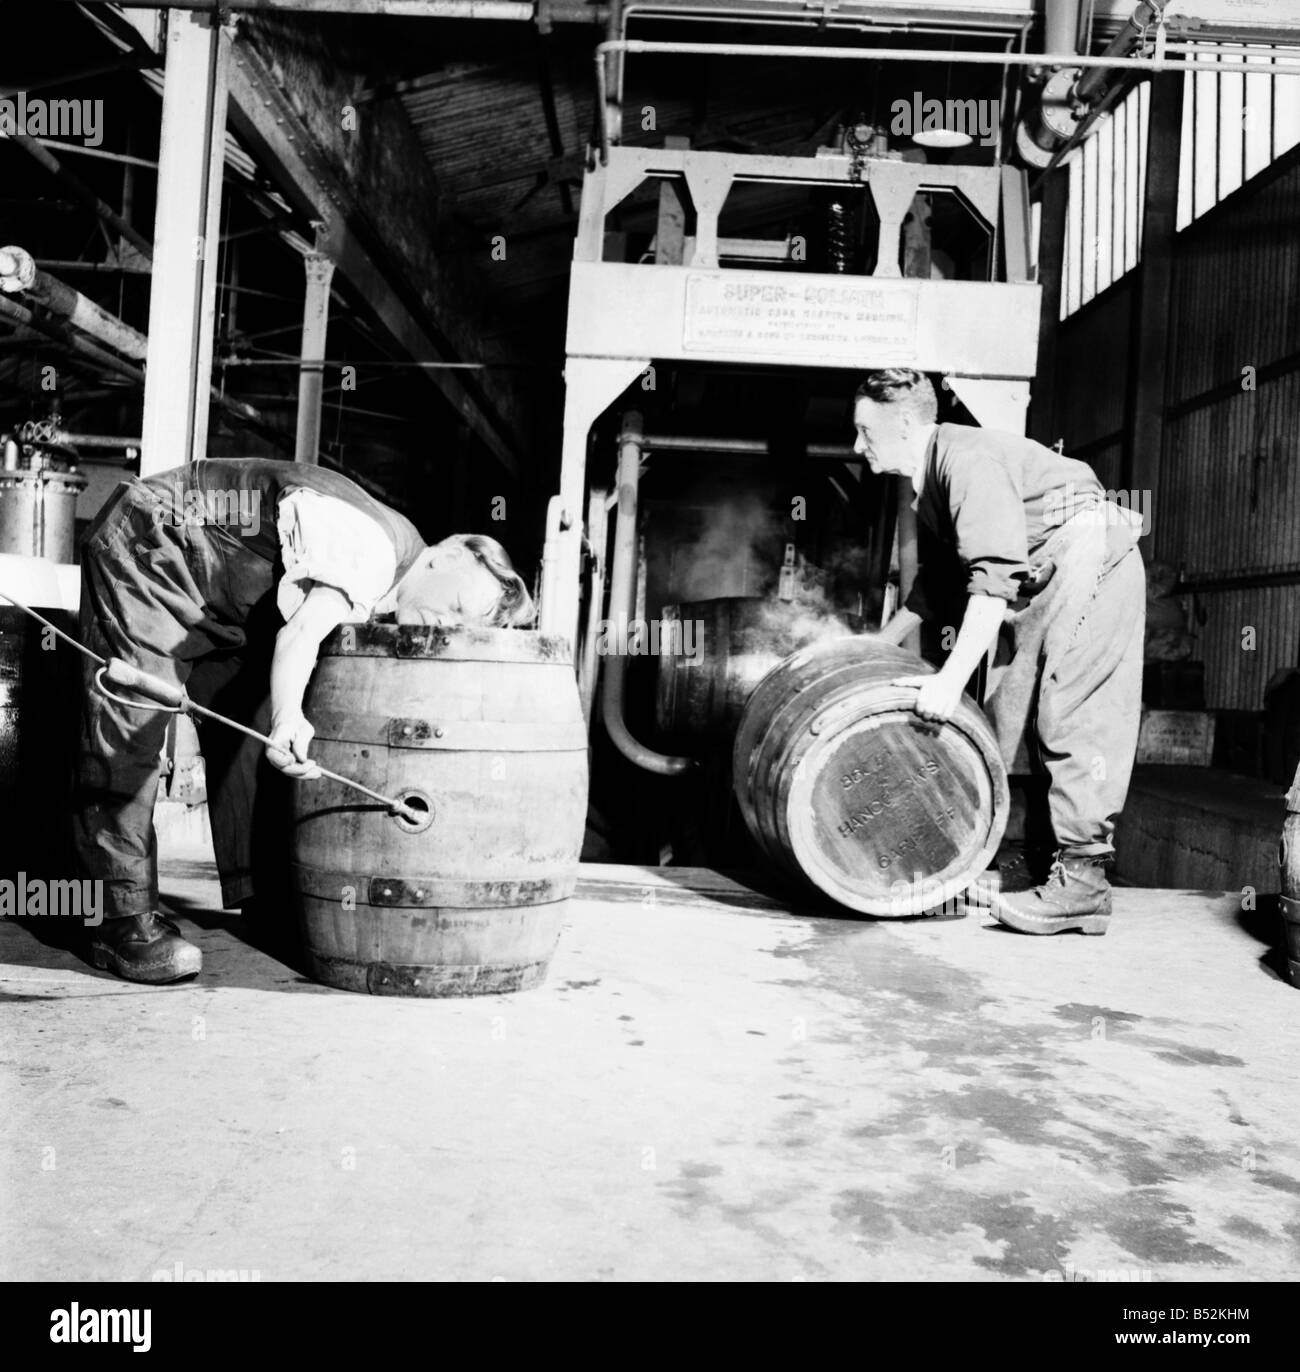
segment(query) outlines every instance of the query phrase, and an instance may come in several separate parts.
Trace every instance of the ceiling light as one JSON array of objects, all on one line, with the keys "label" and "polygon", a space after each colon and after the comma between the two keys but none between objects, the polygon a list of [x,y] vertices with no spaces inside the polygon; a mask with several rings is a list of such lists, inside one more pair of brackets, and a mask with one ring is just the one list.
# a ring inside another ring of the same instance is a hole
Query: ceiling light
[{"label": "ceiling light", "polygon": [[920,146],[939,148],[953,148],[967,146],[973,141],[969,134],[941,127],[915,132],[912,137],[912,141]]}]

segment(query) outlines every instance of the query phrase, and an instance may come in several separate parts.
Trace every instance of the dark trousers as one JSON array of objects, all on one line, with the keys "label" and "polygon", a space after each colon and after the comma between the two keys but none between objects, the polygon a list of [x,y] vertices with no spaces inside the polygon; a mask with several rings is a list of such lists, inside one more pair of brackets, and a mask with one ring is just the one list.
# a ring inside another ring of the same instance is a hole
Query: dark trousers
[{"label": "dark trousers", "polygon": [[[194,700],[266,733],[269,722],[269,665],[279,621],[274,602],[272,565],[216,527],[172,523],[169,508],[139,483],[119,487],[87,534],[82,549],[81,637],[87,648],[105,658],[114,657],[188,691]],[[107,699],[94,685],[95,665],[86,659],[74,817],[74,839],[83,877],[104,881],[105,917],[131,916],[158,908],[157,850],[153,811],[169,714],[163,710],[127,707]],[[280,897],[287,863],[287,780],[264,760],[261,743],[215,723],[199,724],[214,841],[225,906],[235,905],[254,894]]]}]

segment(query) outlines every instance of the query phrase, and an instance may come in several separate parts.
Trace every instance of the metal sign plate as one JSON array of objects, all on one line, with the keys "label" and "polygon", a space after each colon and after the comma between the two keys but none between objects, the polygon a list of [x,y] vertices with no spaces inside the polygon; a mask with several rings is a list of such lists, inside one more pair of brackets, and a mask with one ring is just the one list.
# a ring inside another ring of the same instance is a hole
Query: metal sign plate
[{"label": "metal sign plate", "polygon": [[771,274],[760,280],[727,272],[690,273],[686,285],[683,346],[687,351],[743,353],[754,356],[803,356],[832,364],[838,359],[850,366],[869,356],[875,365],[915,362],[918,351],[918,308],[916,291],[877,279],[860,277],[843,280]]}]

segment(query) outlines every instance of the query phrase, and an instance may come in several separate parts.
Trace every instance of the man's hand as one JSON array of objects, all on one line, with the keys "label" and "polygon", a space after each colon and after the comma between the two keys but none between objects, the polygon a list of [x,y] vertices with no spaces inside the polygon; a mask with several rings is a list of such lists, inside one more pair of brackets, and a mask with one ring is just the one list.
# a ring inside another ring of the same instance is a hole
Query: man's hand
[{"label": "man's hand", "polygon": [[931,675],[899,677],[893,680],[891,685],[912,686],[919,688],[913,708],[920,717],[940,724],[951,718],[961,699],[965,682],[942,670]]},{"label": "man's hand", "polygon": [[308,750],[314,735],[314,728],[299,710],[273,720],[269,742],[265,747],[266,756],[275,767],[289,776],[302,780],[318,779],[321,774],[319,766],[308,759]]}]

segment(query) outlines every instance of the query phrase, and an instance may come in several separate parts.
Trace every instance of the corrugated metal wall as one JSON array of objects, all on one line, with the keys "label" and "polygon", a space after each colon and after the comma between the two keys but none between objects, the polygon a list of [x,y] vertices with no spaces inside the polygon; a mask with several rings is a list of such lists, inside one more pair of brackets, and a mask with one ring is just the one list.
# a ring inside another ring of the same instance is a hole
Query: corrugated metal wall
[{"label": "corrugated metal wall", "polygon": [[1265,687],[1277,669],[1300,663],[1300,586],[1238,588],[1196,593],[1193,603],[1207,618],[1198,629],[1198,654],[1205,663],[1207,708],[1213,709],[1258,710],[1263,708]]},{"label": "corrugated metal wall", "polygon": [[1057,435],[1065,439],[1065,453],[1089,462],[1107,490],[1121,487],[1122,443],[1133,278],[1130,274],[1096,297],[1062,324],[1053,398]]},{"label": "corrugated metal wall", "polygon": [[[1155,555],[1182,568],[1187,583],[1209,582],[1197,597],[1207,621],[1198,629],[1199,651],[1206,663],[1207,702],[1212,708],[1261,709],[1265,684],[1278,668],[1300,665],[1300,371],[1293,368],[1300,356],[1300,166],[1292,159],[1288,167],[1225,201],[1176,237],[1167,400],[1169,408],[1154,529]],[[1285,578],[1293,584],[1266,586],[1238,584],[1263,575]]]},{"label": "corrugated metal wall", "polygon": [[[1195,585],[1204,623],[1198,626],[1198,653],[1206,663],[1207,703],[1211,708],[1261,710],[1264,686],[1277,668],[1300,665],[1300,162],[1292,156],[1178,234],[1175,240],[1165,438],[1158,497],[1152,512],[1152,555],[1181,569],[1185,582]],[[1134,273],[1063,322],[1058,342],[1055,411],[1068,451],[1091,461],[1106,487],[1119,488],[1126,369]]]}]

